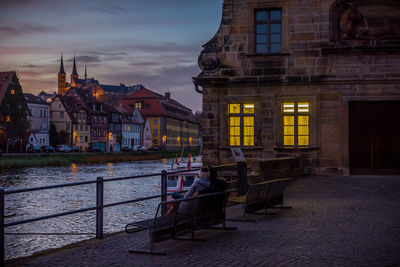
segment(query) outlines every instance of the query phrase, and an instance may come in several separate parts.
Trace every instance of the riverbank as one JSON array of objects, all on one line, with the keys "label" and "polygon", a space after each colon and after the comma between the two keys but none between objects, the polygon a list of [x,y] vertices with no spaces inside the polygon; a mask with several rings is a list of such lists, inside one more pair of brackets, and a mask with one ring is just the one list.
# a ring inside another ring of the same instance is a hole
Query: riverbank
[{"label": "riverbank", "polygon": [[[112,162],[110,163],[132,161],[155,160],[165,158],[174,158],[178,155],[179,157],[181,153],[180,151],[148,151],[146,152],[129,152],[107,153],[64,153],[48,154],[46,153],[26,155],[27,154],[19,155],[1,155],[0,162],[0,170],[18,168],[52,166],[63,166],[73,164],[95,164]],[[199,151],[198,149],[185,150],[184,156],[185,158],[190,153],[193,155],[198,155]]]}]

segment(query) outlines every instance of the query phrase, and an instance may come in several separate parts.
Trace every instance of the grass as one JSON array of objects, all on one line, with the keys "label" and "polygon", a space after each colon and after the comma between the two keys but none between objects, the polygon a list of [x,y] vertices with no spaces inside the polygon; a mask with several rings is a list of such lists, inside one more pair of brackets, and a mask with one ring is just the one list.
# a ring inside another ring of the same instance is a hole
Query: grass
[{"label": "grass", "polygon": [[[114,163],[119,162],[149,160],[155,160],[165,158],[175,158],[176,155],[180,156],[181,152],[179,151],[155,151],[151,152],[128,152],[106,153],[76,153],[50,154],[14,155],[0,155],[0,170],[5,169],[9,169],[31,167],[56,166],[63,166],[73,164],[91,164],[106,163],[110,162]],[[198,155],[199,150],[194,149],[192,150],[186,150],[183,157],[186,157],[190,153],[193,155]]]}]

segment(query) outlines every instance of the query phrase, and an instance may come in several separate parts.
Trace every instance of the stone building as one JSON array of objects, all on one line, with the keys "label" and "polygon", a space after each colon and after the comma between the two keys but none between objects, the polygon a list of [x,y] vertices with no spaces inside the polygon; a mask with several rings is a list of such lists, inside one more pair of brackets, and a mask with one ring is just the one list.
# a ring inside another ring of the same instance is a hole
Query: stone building
[{"label": "stone building", "polygon": [[400,171],[400,51],[400,2],[392,0],[300,0],[224,0],[221,24],[216,35],[205,46],[199,57],[199,65],[202,71],[194,80],[196,90],[203,94],[203,152],[206,163],[220,164],[232,162],[230,147],[241,147],[246,157],[263,159],[290,156],[299,157],[305,173],[345,175],[360,173],[390,173]]}]

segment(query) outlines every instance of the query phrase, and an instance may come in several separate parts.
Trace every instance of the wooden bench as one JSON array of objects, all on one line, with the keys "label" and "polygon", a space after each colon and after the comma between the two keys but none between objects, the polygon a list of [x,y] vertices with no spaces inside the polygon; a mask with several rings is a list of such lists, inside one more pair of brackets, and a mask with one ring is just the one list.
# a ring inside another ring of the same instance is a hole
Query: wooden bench
[{"label": "wooden bench", "polygon": [[[283,192],[288,181],[292,180],[292,178],[283,178],[279,179],[271,180],[259,183],[251,184],[246,195],[230,198],[228,202],[232,202],[236,204],[242,204],[242,218],[238,219],[227,219],[230,221],[248,221],[253,222],[254,220],[247,219],[246,216],[248,214],[276,214],[274,213],[268,213],[266,209],[273,208],[279,208],[283,209],[292,207],[283,207]],[[261,210],[265,208],[265,213],[257,213],[257,211]],[[280,208],[275,206],[280,205]]]},{"label": "wooden bench", "polygon": [[[154,218],[142,221],[130,223],[126,225],[125,230],[128,234],[147,229],[150,241],[150,250],[132,249],[128,251],[132,253],[143,253],[150,254],[165,255],[166,252],[154,251],[154,243],[161,242],[169,239],[180,240],[205,241],[205,239],[195,238],[195,231],[199,229],[209,228],[214,229],[235,230],[237,228],[226,227],[225,220],[225,205],[229,195],[230,191],[224,191],[215,193],[203,194],[196,196],[162,202],[159,203]],[[169,207],[173,207],[171,212],[167,215],[162,216],[161,211],[163,206]],[[190,232],[191,237],[183,237]],[[222,227],[214,227],[219,224],[222,224]]]}]

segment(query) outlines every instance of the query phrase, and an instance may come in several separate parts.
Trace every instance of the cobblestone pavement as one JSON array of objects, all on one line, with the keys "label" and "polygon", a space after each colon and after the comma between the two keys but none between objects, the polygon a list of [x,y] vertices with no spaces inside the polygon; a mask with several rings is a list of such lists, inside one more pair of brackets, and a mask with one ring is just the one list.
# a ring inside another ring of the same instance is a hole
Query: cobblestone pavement
[{"label": "cobblestone pavement", "polygon": [[[172,266],[178,265],[185,266],[197,265],[228,266],[348,266],[389,266],[400,265],[400,177],[352,176],[351,178],[337,177],[309,177],[297,179],[289,184],[286,190],[286,205],[293,206],[292,210],[278,210],[278,216],[266,216],[254,215],[257,223],[228,222],[228,226],[236,226],[238,231],[205,230],[199,231],[197,235],[207,238],[207,242],[180,241],[167,241],[155,244],[155,248],[168,251],[166,256],[155,256],[127,253],[128,248],[148,248],[148,235],[145,231],[130,235],[119,234],[100,241],[92,241],[85,245],[15,262],[12,265],[37,266]],[[229,216],[233,216],[241,211],[239,206],[229,208]]]}]

